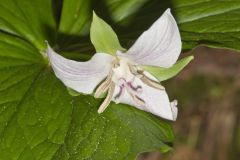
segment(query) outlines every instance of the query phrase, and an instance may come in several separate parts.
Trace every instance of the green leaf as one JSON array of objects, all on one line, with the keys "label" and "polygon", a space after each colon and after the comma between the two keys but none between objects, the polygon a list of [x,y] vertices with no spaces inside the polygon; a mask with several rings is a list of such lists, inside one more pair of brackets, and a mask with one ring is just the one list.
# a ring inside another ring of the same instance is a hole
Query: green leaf
[{"label": "green leaf", "polygon": [[112,16],[112,18],[115,22],[119,22],[128,18],[131,16],[141,8],[148,0],[105,0],[106,4],[108,7]]},{"label": "green leaf", "polygon": [[102,52],[107,53],[113,55],[115,55],[117,50],[124,50],[121,46],[118,39],[116,34],[111,27],[94,13],[93,14],[93,18],[90,30],[91,43],[92,42],[97,52]]},{"label": "green leaf", "polygon": [[[44,61],[36,49],[24,41],[18,38],[1,33],[0,34],[0,55],[1,59],[0,66],[0,128],[0,159],[29,159],[33,160],[42,159],[50,159],[58,148],[59,144],[63,143],[65,136],[71,117],[71,106],[67,107],[71,101],[71,97],[65,92],[65,87],[51,74],[50,74]],[[65,99],[62,102],[61,99]]]},{"label": "green leaf", "polygon": [[[135,41],[137,37],[153,23],[156,19],[160,17],[163,12],[168,8],[171,8],[171,11],[176,20],[177,20],[180,31],[183,44],[183,50],[190,50],[200,45],[204,45],[209,47],[218,48],[225,48],[240,51],[240,11],[240,1],[232,0],[224,0],[220,1],[214,0],[171,0],[173,1],[161,0],[163,1],[156,0],[149,1],[143,6],[132,20],[130,24],[123,29],[121,28],[116,28],[117,32],[121,33],[120,40],[124,39],[126,44],[132,44],[131,42]],[[127,16],[125,20],[128,20]],[[124,14],[124,11],[121,13]]]},{"label": "green leaf", "polygon": [[56,27],[53,14],[51,2],[50,0],[20,0],[22,1],[16,0],[10,0],[8,1],[4,0],[0,0],[0,29],[4,31],[21,37],[27,40],[35,45],[38,49],[42,50],[46,47],[44,41],[46,40],[50,41],[54,41],[55,38],[54,33]]},{"label": "green leaf", "polygon": [[199,44],[203,44],[212,47],[228,48],[240,51],[240,42],[239,40],[240,36],[239,32],[240,28],[239,29],[240,23],[240,1],[231,0],[223,1],[217,1],[209,0],[211,1],[201,0],[196,1],[194,0],[187,1],[185,0],[174,0],[175,6],[175,12],[178,20],[179,26],[181,31],[185,49],[191,49]]},{"label": "green leaf", "polygon": [[173,141],[173,135],[170,126],[156,118],[145,112],[141,111],[129,106],[112,104],[108,108],[103,114],[98,114],[97,109],[100,103],[91,97],[84,96],[74,98],[73,106],[74,106],[71,125],[65,140],[65,142],[57,152],[54,158],[55,160],[64,159],[80,159],[78,160],[89,159],[96,160],[103,159],[107,160],[114,159],[134,159],[139,152],[160,149],[163,153],[172,148],[161,142],[169,142]]},{"label": "green leaf", "polygon": [[92,97],[83,95],[75,97],[70,96],[65,86],[58,80],[37,49],[24,40],[4,33],[0,33],[0,113],[0,159],[13,160],[19,159],[26,160],[49,160],[82,159],[87,158],[95,160],[104,159],[108,160],[118,157],[118,159],[134,159],[138,153],[145,151],[159,150],[165,152],[172,150],[168,144],[173,142],[174,137],[170,124],[150,114],[130,106],[111,104],[103,114],[98,114],[97,110],[102,100],[97,100]]},{"label": "green leaf", "polygon": [[[65,1],[59,0],[53,0],[58,2],[58,6],[56,10],[57,14],[56,14],[59,20],[59,23],[57,37],[57,46],[61,52],[62,51],[67,52],[71,54],[74,58],[81,59],[85,55],[91,56],[93,55],[89,53],[94,53],[94,48],[91,43],[90,40],[89,35],[90,25],[92,14],[92,0],[63,0]],[[79,54],[80,51],[82,55]]]},{"label": "green leaf", "polygon": [[[46,69],[42,69],[37,75],[36,72],[31,83],[24,85],[27,89],[21,98],[3,104],[2,108],[4,109],[1,115],[9,110],[14,109],[14,111],[7,121],[4,124],[4,129],[0,138],[1,141],[0,146],[0,154],[2,159],[29,159],[33,160],[42,159],[46,160],[51,158],[62,143],[63,143],[71,118],[72,109],[71,105],[71,96],[65,92],[65,87],[60,82],[56,80],[55,76]],[[15,91],[17,85],[11,85],[10,87]],[[15,78],[15,75],[10,78]],[[15,99],[15,96],[11,97]]]},{"label": "green leaf", "polygon": [[59,32],[62,33],[73,35],[83,35],[87,33],[89,33],[89,29],[91,16],[92,11],[91,8],[91,0],[83,1],[85,0],[64,0],[63,3],[59,28]]},{"label": "green leaf", "polygon": [[163,68],[152,66],[142,66],[142,68],[150,73],[156,77],[159,81],[163,81],[171,78],[178,74],[191,60],[193,60],[194,57],[192,56],[188,56],[184,58],[183,58],[175,63],[172,67],[168,68]]}]

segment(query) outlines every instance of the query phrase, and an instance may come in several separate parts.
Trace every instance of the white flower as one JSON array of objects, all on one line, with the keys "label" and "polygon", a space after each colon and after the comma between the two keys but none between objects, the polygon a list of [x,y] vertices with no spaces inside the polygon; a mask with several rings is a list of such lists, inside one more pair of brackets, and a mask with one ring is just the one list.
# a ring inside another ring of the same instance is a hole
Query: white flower
[{"label": "white flower", "polygon": [[164,88],[155,77],[148,72],[143,70],[140,65],[154,66],[167,68],[172,66],[177,60],[181,51],[181,40],[178,28],[174,18],[171,14],[170,9],[167,9],[163,15],[146,31],[140,36],[132,47],[125,53],[118,51],[115,56],[104,53],[96,53],[89,61],[83,62],[78,62],[64,58],[56,53],[49,47],[47,51],[51,65],[57,77],[68,87],[78,92],[88,94],[92,94],[94,91],[94,97],[99,98],[103,93],[107,92],[107,96],[99,108],[97,113],[102,113],[111,102],[128,104],[145,111],[150,112],[156,115],[169,120],[176,120],[177,114],[177,101],[170,102],[167,94]]}]

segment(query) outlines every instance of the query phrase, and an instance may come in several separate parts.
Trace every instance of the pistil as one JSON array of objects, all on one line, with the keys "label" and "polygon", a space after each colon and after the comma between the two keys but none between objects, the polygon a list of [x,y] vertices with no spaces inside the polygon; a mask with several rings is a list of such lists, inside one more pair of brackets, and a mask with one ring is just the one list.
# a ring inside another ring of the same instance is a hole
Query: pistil
[{"label": "pistil", "polygon": [[140,79],[143,83],[153,88],[160,90],[165,90],[165,88],[160,84],[148,78],[148,77],[143,74],[142,75]]}]

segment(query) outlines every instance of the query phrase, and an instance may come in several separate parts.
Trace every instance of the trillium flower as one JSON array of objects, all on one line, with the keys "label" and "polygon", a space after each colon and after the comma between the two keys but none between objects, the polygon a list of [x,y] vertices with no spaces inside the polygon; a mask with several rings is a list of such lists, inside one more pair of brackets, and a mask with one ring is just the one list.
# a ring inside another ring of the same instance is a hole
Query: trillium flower
[{"label": "trillium flower", "polygon": [[[86,94],[90,94],[94,93],[94,98],[100,98],[104,93],[108,93],[99,108],[97,113],[102,113],[113,100],[116,103],[122,103],[127,104],[169,120],[176,120],[178,110],[176,106],[178,101],[174,100],[171,103],[164,87],[160,84],[160,80],[149,72],[144,68],[167,68],[171,67],[176,63],[181,51],[181,40],[179,31],[176,22],[169,9],[167,9],[159,19],[146,31],[138,38],[131,48],[124,52],[119,44],[115,34],[103,35],[105,39],[110,39],[108,45],[103,41],[97,41],[98,34],[103,34],[104,30],[98,31],[92,25],[91,30],[91,39],[97,51],[100,51],[93,56],[89,61],[83,62],[79,62],[67,59],[54,52],[49,46],[47,52],[52,67],[57,77],[68,87],[78,92]],[[106,30],[112,30],[106,25],[104,21],[99,18],[94,13],[93,23],[98,23],[104,26]],[[120,50],[111,50],[112,43]],[[100,49],[105,47],[106,52],[103,52],[104,49]]]}]

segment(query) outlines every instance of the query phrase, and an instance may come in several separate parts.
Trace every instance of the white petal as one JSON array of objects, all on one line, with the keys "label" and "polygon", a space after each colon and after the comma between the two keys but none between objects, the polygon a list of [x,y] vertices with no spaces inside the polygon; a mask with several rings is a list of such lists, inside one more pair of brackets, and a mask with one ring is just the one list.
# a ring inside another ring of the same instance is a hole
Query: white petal
[{"label": "white petal", "polygon": [[95,88],[109,73],[111,67],[111,63],[113,59],[112,55],[101,53],[96,53],[89,61],[83,62],[79,62],[67,59],[59,55],[55,52],[49,47],[48,48],[47,53],[52,67],[57,77],[68,87],[82,93],[87,94],[91,94]]},{"label": "white petal", "polygon": [[125,53],[118,52],[117,55],[127,57],[138,64],[156,66],[163,67],[167,68],[173,65],[177,60],[180,54],[181,50],[181,40],[179,30],[176,22],[170,11],[170,9],[167,9],[161,17],[146,31],[140,36],[132,47]]},{"label": "white petal", "polygon": [[[170,102],[167,94],[165,90],[158,90],[148,86],[141,81],[140,79],[136,78],[135,79],[133,83],[134,86],[141,85],[143,88],[142,93],[137,93],[138,97],[145,101],[145,106],[141,106],[134,102],[131,96],[125,91],[123,95],[122,94],[118,100],[118,102],[126,104],[128,104],[137,108],[151,113],[158,116],[166,119],[175,121],[177,117],[177,106],[176,108],[177,103],[176,101]],[[119,92],[119,88],[120,87],[116,88],[114,95],[117,95]],[[115,101],[116,103],[116,101],[113,97],[113,101]]]}]

